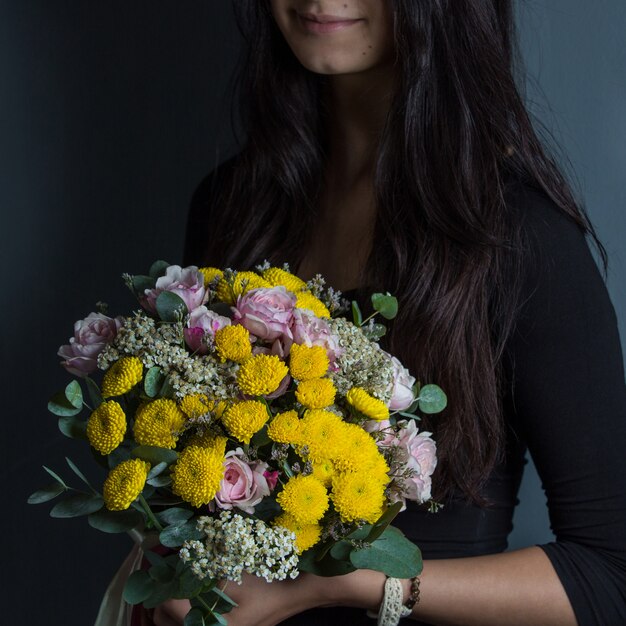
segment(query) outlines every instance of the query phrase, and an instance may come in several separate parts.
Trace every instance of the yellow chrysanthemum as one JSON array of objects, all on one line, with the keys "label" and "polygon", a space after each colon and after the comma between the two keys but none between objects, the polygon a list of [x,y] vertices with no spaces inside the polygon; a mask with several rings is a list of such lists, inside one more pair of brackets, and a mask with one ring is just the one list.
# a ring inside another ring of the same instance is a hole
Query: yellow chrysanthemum
[{"label": "yellow chrysanthemum", "polygon": [[319,521],[327,510],[329,505],[329,499],[326,489],[323,484],[311,475],[306,476],[298,475],[289,480],[277,497],[277,502],[286,513],[290,515],[300,524],[313,524]]},{"label": "yellow chrysanthemum", "polygon": [[122,462],[112,469],[104,482],[103,489],[103,496],[106,507],[112,511],[116,511],[128,509],[131,504],[136,500],[143,490],[149,472],[151,467],[149,463],[140,459],[130,459]]},{"label": "yellow chrysanthemum", "polygon": [[274,525],[282,527],[295,533],[296,537],[296,552],[300,554],[315,545],[320,540],[322,527],[318,524],[301,524],[292,516],[284,513],[274,519]]},{"label": "yellow chrysanthemum", "polygon": [[323,409],[333,404],[335,399],[336,390],[335,386],[331,380],[327,378],[322,378],[303,381],[299,383],[295,395],[297,401],[307,408],[312,409]]},{"label": "yellow chrysanthemum", "polygon": [[215,419],[221,419],[222,416],[224,412],[227,407],[227,403],[224,401],[218,401],[215,405],[213,410]]},{"label": "yellow chrysanthemum", "polygon": [[302,422],[301,435],[301,444],[298,450],[299,454],[305,455],[307,459],[314,463],[330,458],[338,453],[340,441],[340,431],[343,423],[340,417],[328,411],[316,409],[307,410]]},{"label": "yellow chrysanthemum", "polygon": [[301,438],[301,422],[296,411],[291,410],[276,415],[269,424],[267,432],[269,437],[275,442],[289,444],[297,444]]},{"label": "yellow chrysanthemum", "polygon": [[183,413],[189,418],[197,419],[213,410],[215,403],[204,394],[194,394],[185,397],[179,401],[179,406]]},{"label": "yellow chrysanthemum", "polygon": [[229,360],[237,362],[242,362],[250,356],[252,352],[250,340],[250,335],[247,329],[240,324],[226,326],[216,331],[214,340],[217,353],[222,361]]},{"label": "yellow chrysanthemum", "polygon": [[216,277],[223,278],[223,271],[217,268],[211,267],[199,267],[199,272],[203,275],[204,279],[204,283],[205,287],[212,283]]},{"label": "yellow chrysanthemum", "polygon": [[104,455],[111,453],[123,441],[127,426],[125,413],[119,403],[115,401],[106,401],[94,410],[88,419],[86,431],[87,437],[92,447]]},{"label": "yellow chrysanthemum", "polygon": [[288,373],[288,369],[284,362],[276,355],[259,354],[250,357],[243,362],[240,367],[237,374],[237,383],[240,389],[244,394],[254,396],[263,396],[271,393],[277,390],[282,380]]},{"label": "yellow chrysanthemum", "polygon": [[342,423],[339,437],[340,441],[335,450],[335,455],[331,457],[337,470],[342,471],[362,471],[378,463],[378,456],[384,463],[384,459],[381,454],[375,441],[370,434],[356,424]]},{"label": "yellow chrysanthemum", "polygon": [[327,487],[331,486],[332,478],[335,473],[334,464],[328,459],[326,459],[316,463],[312,463],[312,476],[319,480],[321,482]]},{"label": "yellow chrysanthemum", "polygon": [[335,508],[344,522],[352,522],[360,520],[364,520],[369,523],[374,523],[381,515],[384,502],[384,487],[379,481],[373,481],[366,473],[356,472],[337,473],[333,478],[331,498]]},{"label": "yellow chrysanthemum", "polygon": [[102,386],[102,396],[105,398],[123,395],[129,391],[137,384],[141,381],[143,374],[143,364],[137,357],[131,356],[127,356],[119,359],[110,367],[103,377]]},{"label": "yellow chrysanthemum", "polygon": [[222,417],[222,422],[230,434],[243,443],[249,443],[252,436],[262,428],[267,421],[269,416],[266,408],[264,404],[258,401],[252,400],[248,400],[235,403],[227,408]]},{"label": "yellow chrysanthemum", "polygon": [[296,308],[311,310],[315,316],[322,318],[330,318],[330,313],[325,304],[310,292],[306,291],[301,291],[296,294]]},{"label": "yellow chrysanthemum", "polygon": [[165,448],[174,448],[186,419],[185,415],[173,400],[160,398],[141,405],[137,411],[133,431],[137,444],[155,446]]},{"label": "yellow chrysanthemum", "polygon": [[289,366],[290,372],[293,378],[300,381],[308,380],[322,377],[327,373],[329,365],[329,359],[325,348],[321,346],[312,346],[300,345],[293,343],[290,350]]},{"label": "yellow chrysanthemum", "polygon": [[219,280],[216,291],[217,296],[220,300],[229,304],[234,305],[238,297],[255,288],[271,288],[272,286],[269,282],[259,275],[254,272],[248,271],[242,271],[236,273],[230,284],[226,279]]},{"label": "yellow chrysanthemum", "polygon": [[219,454],[213,449],[209,449],[198,446],[188,446],[180,454],[178,459],[171,469],[172,487],[173,493],[180,496],[183,500],[197,507],[208,504],[215,497],[224,474],[223,455]]},{"label": "yellow chrysanthemum", "polygon": [[360,387],[353,387],[348,392],[346,396],[348,403],[354,407],[357,411],[374,420],[381,421],[389,418],[389,408],[380,400],[374,397]]},{"label": "yellow chrysanthemum", "polygon": [[192,446],[196,446],[213,451],[219,456],[224,456],[226,449],[226,445],[228,440],[227,437],[218,436],[205,430],[205,432],[201,434],[196,433],[189,438],[186,447]]},{"label": "yellow chrysanthemum", "polygon": [[267,280],[272,286],[283,286],[288,290],[295,293],[306,289],[306,284],[303,280],[291,273],[276,267],[270,267],[263,272],[263,278]]}]

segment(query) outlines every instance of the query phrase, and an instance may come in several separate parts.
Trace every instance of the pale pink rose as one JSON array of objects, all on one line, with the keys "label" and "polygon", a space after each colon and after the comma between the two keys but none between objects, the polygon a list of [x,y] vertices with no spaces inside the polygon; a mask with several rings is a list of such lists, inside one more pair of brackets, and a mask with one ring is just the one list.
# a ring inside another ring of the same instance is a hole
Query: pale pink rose
[{"label": "pale pink rose", "polygon": [[143,307],[150,312],[156,313],[156,300],[159,294],[164,291],[169,291],[180,297],[184,302],[189,312],[193,312],[192,311],[205,303],[208,296],[204,286],[204,278],[196,266],[190,266],[183,268],[178,265],[173,265],[168,267],[165,274],[157,279],[154,289],[146,289],[145,294],[140,300]]},{"label": "pale pink rose", "polygon": [[384,436],[377,438],[377,444],[381,447],[390,447],[396,440],[395,430],[392,428],[389,420],[368,420],[363,423],[363,428],[370,433],[375,433],[382,432]]},{"label": "pale pink rose", "polygon": [[225,467],[225,473],[218,492],[215,497],[215,504],[222,509],[230,509],[234,507],[253,515],[255,506],[260,503],[262,499],[270,494],[270,487],[265,474],[269,467],[265,462],[257,461],[250,464],[243,460],[244,453],[241,447],[226,453],[224,461]]},{"label": "pale pink rose", "polygon": [[388,355],[392,361],[393,367],[393,386],[391,399],[388,406],[392,410],[396,410],[403,411],[409,408],[413,404],[415,397],[412,388],[415,383],[415,379],[396,357]]},{"label": "pale pink rose", "polygon": [[233,309],[234,313],[234,319],[244,326],[250,333],[267,342],[271,342],[282,336],[292,339],[290,327],[292,321],[296,298],[294,294],[288,291],[282,285],[270,288],[259,288],[253,289],[243,295],[238,297],[236,305]]},{"label": "pale pink rose", "polygon": [[102,351],[116,336],[118,331],[123,324],[123,320],[120,316],[114,319],[100,313],[91,312],[85,319],[77,321],[74,325],[74,336],[69,339],[69,344],[61,346],[57,354],[65,360],[60,363],[72,374],[81,377],[85,377],[97,369],[97,357]]},{"label": "pale pink rose", "polygon": [[398,422],[399,426],[403,427],[400,431],[397,445],[404,452],[402,456],[410,469],[415,473],[405,481],[405,488],[404,497],[419,502],[425,502],[431,498],[431,476],[437,466],[436,445],[429,432],[419,432],[415,420]]},{"label": "pale pink rose", "polygon": [[195,352],[199,354],[206,354],[208,351],[208,341],[212,341],[215,335],[216,331],[231,324],[231,320],[228,317],[222,316],[204,306],[200,306],[191,312],[184,333],[185,340],[188,346]]},{"label": "pale pink rose", "polygon": [[311,346],[321,346],[325,348],[330,362],[332,366],[338,357],[343,353],[343,349],[339,345],[338,338],[333,335],[327,322],[323,319],[317,317],[307,310],[297,309],[294,312],[292,326],[293,341],[297,344]]}]

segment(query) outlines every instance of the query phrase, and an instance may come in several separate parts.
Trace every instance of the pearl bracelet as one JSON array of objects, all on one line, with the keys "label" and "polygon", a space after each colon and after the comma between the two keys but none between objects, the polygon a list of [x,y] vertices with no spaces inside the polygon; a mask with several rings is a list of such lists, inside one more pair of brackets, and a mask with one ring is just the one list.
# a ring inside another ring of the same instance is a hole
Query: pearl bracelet
[{"label": "pearl bracelet", "polygon": [[420,579],[416,576],[411,579],[411,588],[409,598],[405,604],[402,603],[403,597],[403,591],[401,579],[391,577],[387,577],[384,588],[384,596],[378,614],[368,612],[368,616],[373,617],[377,617],[377,626],[397,626],[401,618],[409,616],[412,612],[412,608],[419,602],[420,594],[419,587]]}]

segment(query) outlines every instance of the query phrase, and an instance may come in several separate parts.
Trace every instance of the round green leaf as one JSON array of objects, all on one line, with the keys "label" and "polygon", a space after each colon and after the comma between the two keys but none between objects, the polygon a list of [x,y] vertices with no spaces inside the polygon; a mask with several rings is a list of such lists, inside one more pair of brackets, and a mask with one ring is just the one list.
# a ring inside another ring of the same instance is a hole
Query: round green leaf
[{"label": "round green leaf", "polygon": [[74,380],[67,385],[65,389],[64,394],[67,399],[71,405],[78,409],[81,409],[83,405],[83,397],[82,390],[78,381]]},{"label": "round green leaf", "polygon": [[166,528],[160,533],[159,538],[160,543],[164,546],[174,548],[181,546],[185,541],[194,539],[199,540],[205,535],[196,529],[196,523],[193,521],[189,521],[181,525],[170,526]]},{"label": "round green leaf", "polygon": [[420,393],[418,398],[419,408],[423,413],[430,414],[440,413],[447,405],[447,399],[446,395],[441,388],[434,384],[427,384],[421,388]]},{"label": "round green leaf", "polygon": [[392,319],[396,317],[398,310],[398,303],[397,299],[389,294],[376,293],[371,295],[372,307],[386,319]]},{"label": "round green leaf", "polygon": [[148,397],[153,398],[157,396],[163,384],[164,378],[160,367],[156,366],[149,369],[145,376],[144,383],[144,391]]},{"label": "round green leaf", "polygon": [[37,504],[46,502],[56,497],[65,491],[65,487],[60,483],[55,481],[49,485],[36,491],[30,495],[27,501],[30,504]]},{"label": "round green leaf", "polygon": [[63,500],[57,503],[50,512],[50,516],[56,518],[71,518],[91,514],[101,509],[104,504],[102,497],[100,496],[79,493],[70,495]]},{"label": "round green leaf", "polygon": [[174,507],[158,512],[157,516],[160,522],[166,525],[178,525],[186,522],[193,516],[193,512],[191,510],[179,507]]},{"label": "round green leaf", "polygon": [[137,570],[130,575],[126,582],[123,592],[123,599],[129,604],[134,605],[139,604],[148,598],[152,593],[157,584],[149,576],[145,570]]},{"label": "round green leaf", "polygon": [[88,516],[88,522],[91,527],[106,533],[116,533],[127,532],[141,525],[144,521],[144,517],[137,511],[133,509],[129,509],[124,511],[110,511],[103,507],[101,510]]},{"label": "round green leaf", "polygon": [[167,268],[171,265],[167,262],[162,260],[156,260],[151,266],[149,272],[150,277],[156,280],[158,277],[165,275]]},{"label": "round green leaf", "polygon": [[103,402],[103,400],[100,389],[95,381],[89,377],[85,377],[85,381],[90,399],[94,409],[101,405]]},{"label": "round green leaf", "polygon": [[60,417],[58,421],[58,428],[66,437],[78,439],[87,439],[86,430],[87,424],[76,416],[69,416],[65,417]]},{"label": "round green leaf", "polygon": [[181,316],[187,313],[188,311],[186,304],[179,296],[172,292],[168,291],[163,291],[158,296],[156,300],[156,308],[160,318],[166,322],[175,322],[179,320]]},{"label": "round green leaf", "polygon": [[139,275],[131,277],[132,285],[134,291],[137,296],[143,296],[146,289],[153,289],[155,285],[155,279],[149,276]]},{"label": "round green leaf", "polygon": [[81,412],[82,407],[76,408],[66,397],[64,392],[59,392],[50,399],[47,406],[50,412],[60,417],[71,416],[75,416]]}]

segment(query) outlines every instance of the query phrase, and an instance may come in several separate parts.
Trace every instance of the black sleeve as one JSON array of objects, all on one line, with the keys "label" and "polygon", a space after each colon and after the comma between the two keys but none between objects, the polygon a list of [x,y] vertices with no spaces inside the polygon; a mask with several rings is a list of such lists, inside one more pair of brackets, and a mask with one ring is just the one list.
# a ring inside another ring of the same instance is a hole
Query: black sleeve
[{"label": "black sleeve", "polygon": [[583,234],[575,223],[538,192],[527,190],[518,201],[530,245],[524,306],[517,330],[511,341],[515,412],[520,435],[525,438],[541,479],[547,497],[551,526],[557,540],[541,546],[551,561],[569,597],[580,626],[614,626],[626,624],[626,393],[622,354],[615,313],[603,280]]}]

